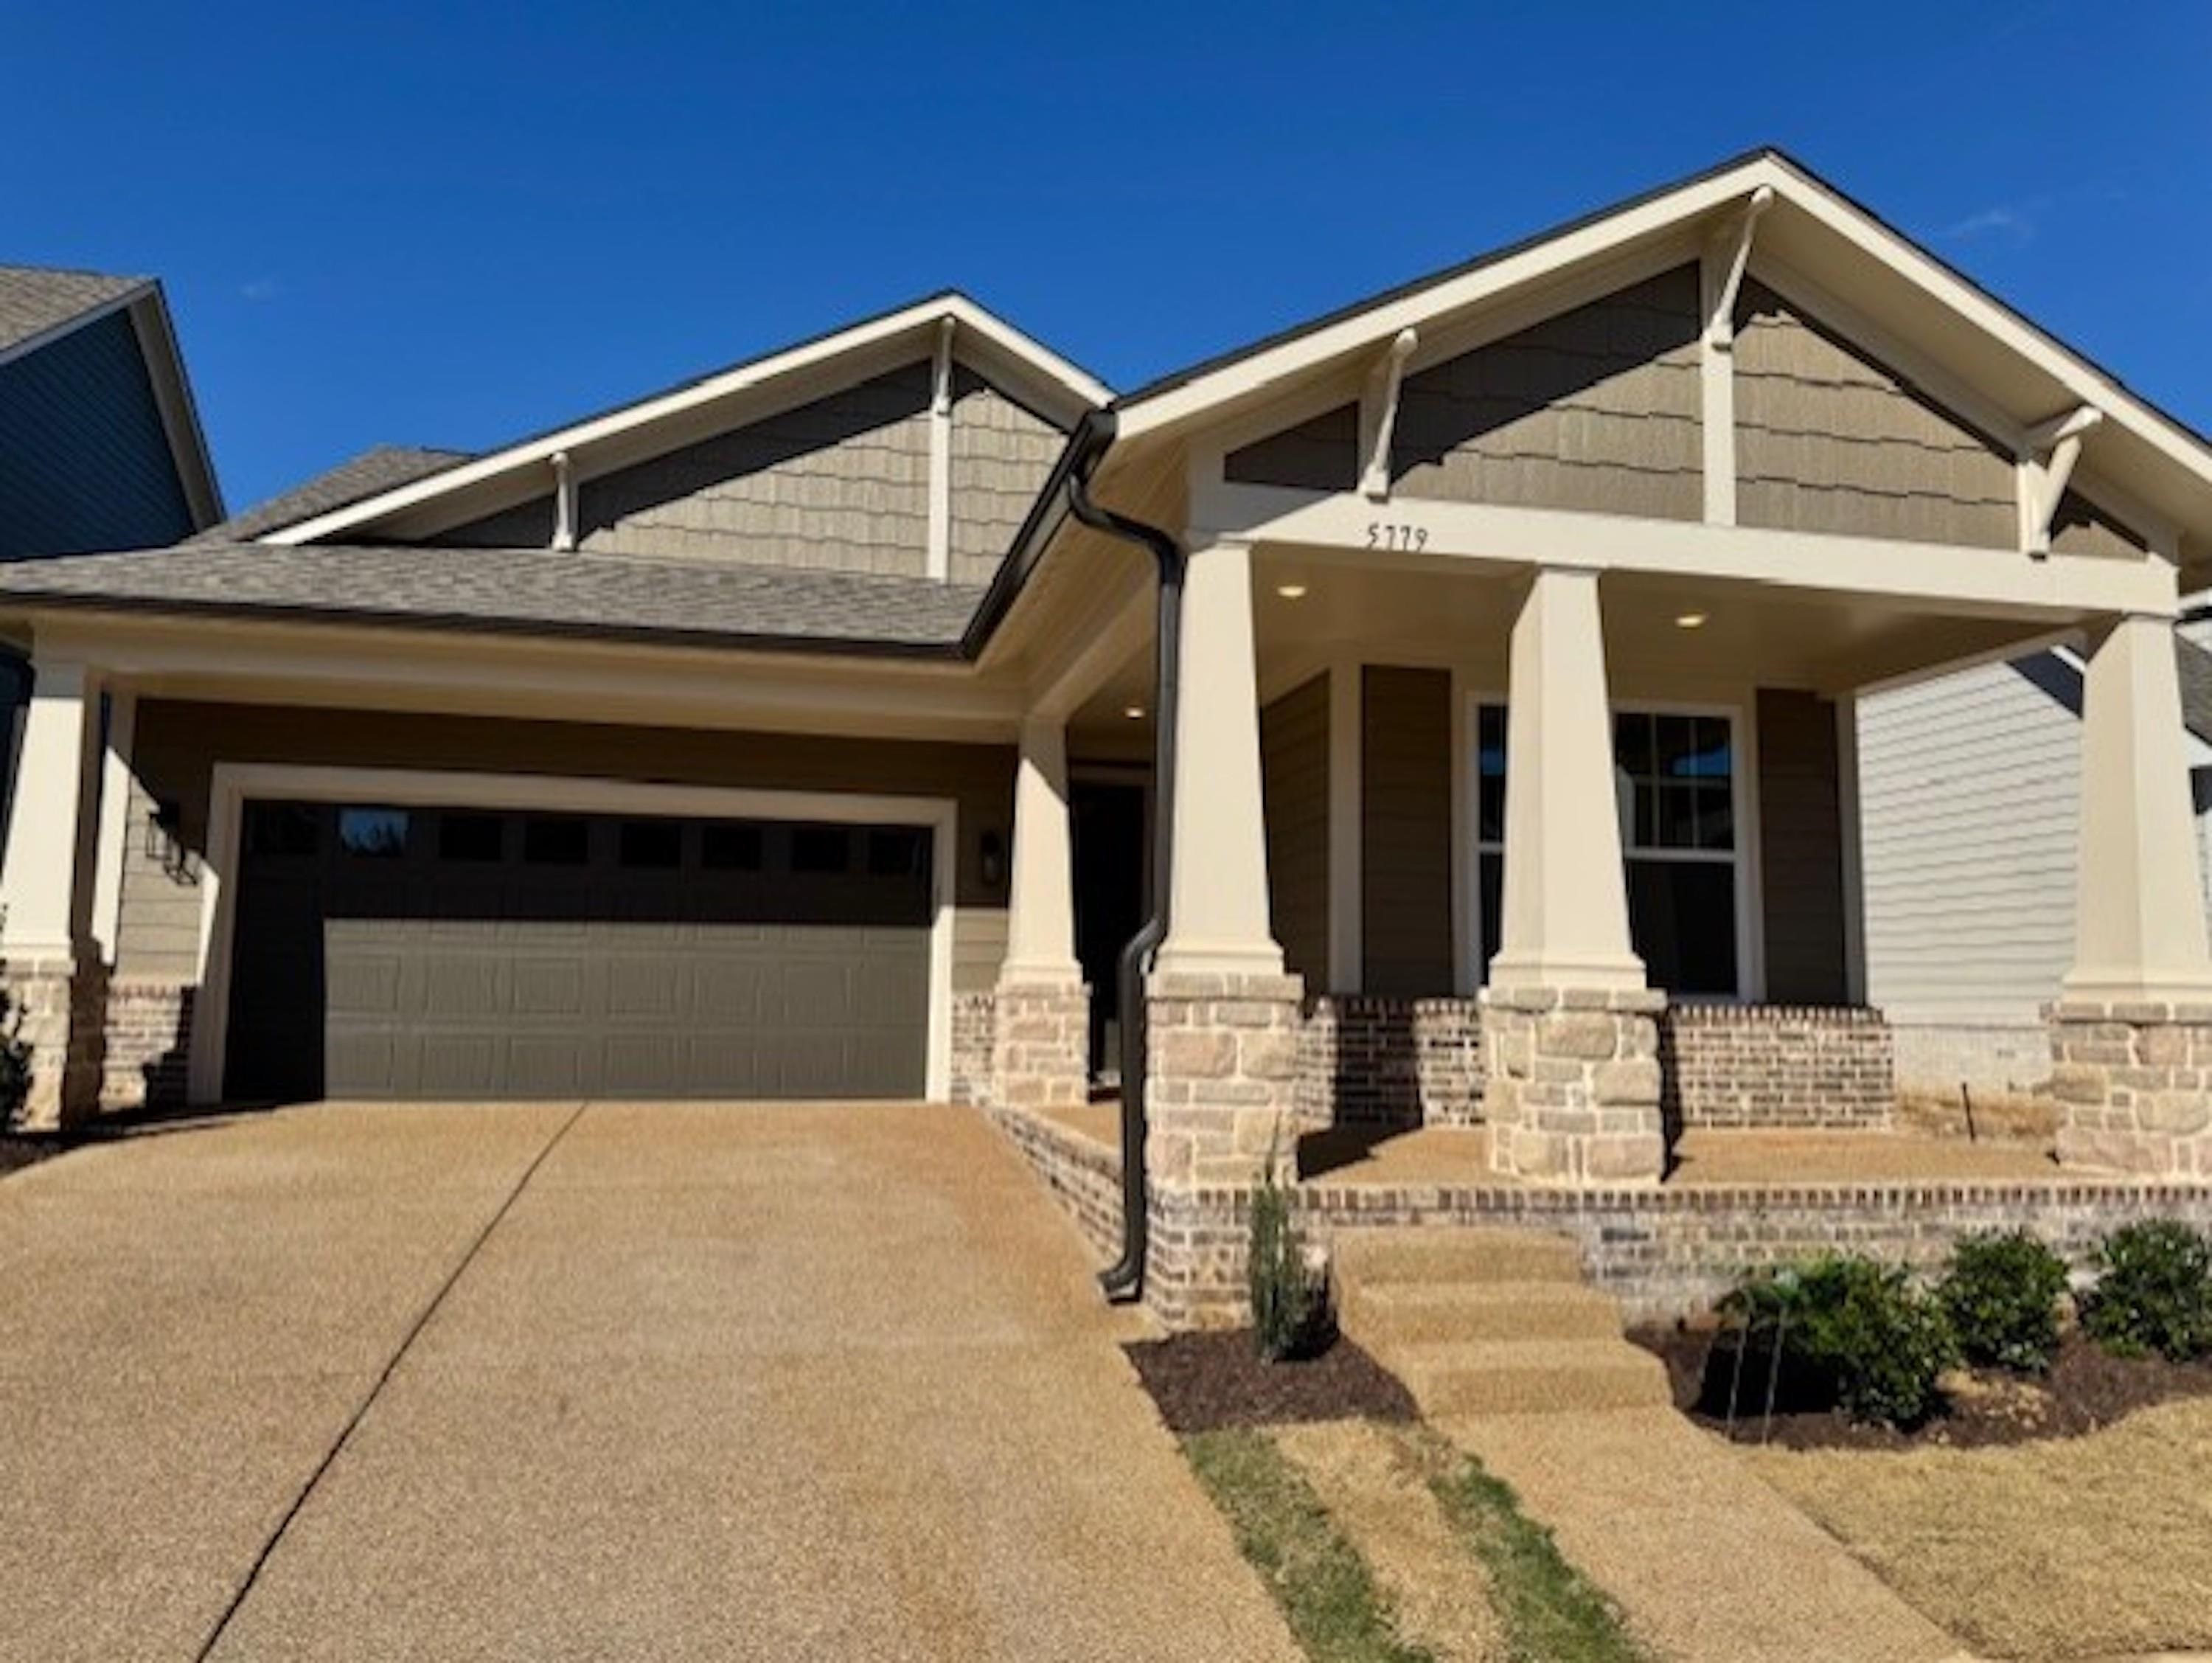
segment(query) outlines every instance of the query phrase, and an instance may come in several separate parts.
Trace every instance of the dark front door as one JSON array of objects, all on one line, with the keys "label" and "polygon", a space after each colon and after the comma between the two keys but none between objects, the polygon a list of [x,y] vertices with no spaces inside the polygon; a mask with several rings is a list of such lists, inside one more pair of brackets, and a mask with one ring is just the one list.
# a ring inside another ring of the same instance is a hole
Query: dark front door
[{"label": "dark front door", "polygon": [[932,832],[926,827],[252,802],[246,803],[233,958],[226,1090],[234,1099],[906,1098],[925,1091],[930,979]]},{"label": "dark front door", "polygon": [[1091,990],[1090,1064],[1094,1079],[1118,1077],[1120,1020],[1119,956],[1144,922],[1144,881],[1147,824],[1146,792],[1140,785],[1076,781],[1070,789],[1078,958]]}]

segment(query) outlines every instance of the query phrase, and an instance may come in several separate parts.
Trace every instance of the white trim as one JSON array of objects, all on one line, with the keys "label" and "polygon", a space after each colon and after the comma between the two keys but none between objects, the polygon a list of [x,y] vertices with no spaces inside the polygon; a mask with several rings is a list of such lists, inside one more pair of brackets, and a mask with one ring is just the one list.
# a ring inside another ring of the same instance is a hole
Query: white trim
[{"label": "white trim", "polygon": [[943,582],[950,578],[953,350],[957,320],[948,315],[939,322],[932,357],[932,387],[929,416],[929,460],[926,576]]},{"label": "white trim", "polygon": [[933,915],[930,946],[931,979],[925,1091],[933,1101],[950,1100],[952,979],[959,844],[957,803],[953,799],[646,783],[597,778],[219,762],[212,769],[199,949],[198,994],[191,1039],[189,1097],[195,1105],[220,1102],[225,1071],[229,991],[242,806],[248,798],[338,801],[363,800],[404,807],[457,807],[606,813],[643,812],[683,818],[741,818],[924,825],[932,830]]},{"label": "white trim", "polygon": [[556,551],[573,551],[577,546],[578,508],[577,483],[570,456],[566,450],[556,451],[549,460],[554,479],[555,521],[550,546]]},{"label": "white trim", "polygon": [[265,541],[290,545],[322,539],[542,463],[556,451],[576,452],[739,395],[767,391],[774,384],[873,349],[893,347],[908,337],[919,347],[923,333],[953,320],[990,353],[1048,392],[1069,421],[1112,397],[1105,385],[961,295],[952,295],[926,302],[568,426],[270,533]]},{"label": "white trim", "polygon": [[91,933],[105,963],[112,966],[117,961],[122,903],[122,880],[127,840],[128,813],[132,786],[137,697],[127,688],[110,687],[107,695],[106,734],[101,764]]},{"label": "white trim", "polygon": [[1364,666],[1356,656],[1335,660],[1328,667],[1328,801],[1327,870],[1328,888],[1328,976],[1330,990],[1340,995],[1358,993],[1364,986]]},{"label": "white trim", "polygon": [[1363,464],[1361,490],[1371,502],[1387,502],[1391,488],[1392,442],[1398,415],[1405,366],[1420,344],[1418,332],[1409,326],[1398,332],[1369,375],[1360,402],[1358,427]]},{"label": "white trim", "polygon": [[1736,217],[1703,247],[1698,261],[1701,313],[1700,367],[1704,517],[1709,524],[1735,524],[1737,487],[1733,314],[1749,263],[1757,222],[1775,198],[1771,186],[1762,186],[1752,192]]}]

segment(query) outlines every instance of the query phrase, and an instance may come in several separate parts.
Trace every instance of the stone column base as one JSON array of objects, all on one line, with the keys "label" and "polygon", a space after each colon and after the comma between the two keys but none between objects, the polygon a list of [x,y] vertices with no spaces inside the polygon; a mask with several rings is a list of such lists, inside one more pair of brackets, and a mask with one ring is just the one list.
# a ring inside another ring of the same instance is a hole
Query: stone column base
[{"label": "stone column base", "polygon": [[1295,1104],[1303,983],[1297,977],[1171,973],[1152,977],[1148,993],[1148,1171],[1154,1185],[1209,1186],[1248,1185],[1256,1180],[1273,1149],[1279,1163],[1294,1158]]},{"label": "stone column base", "polygon": [[1483,992],[1484,1116],[1492,1128],[1492,1166],[1498,1171],[1526,1180],[1572,1185],[1656,1182],[1664,1174],[1665,1157],[1657,1020],[1666,1005],[1665,994],[1653,990],[1590,990],[1499,987]]},{"label": "stone column base", "polygon": [[73,1127],[97,1113],[101,1087],[106,970],[96,959],[63,956],[9,959],[0,969],[15,1013],[9,1020],[17,1039],[29,1049],[30,1088],[15,1124],[20,1130],[50,1131]]},{"label": "stone column base", "polygon": [[2051,1088],[2061,1114],[2057,1150],[2061,1162],[2160,1177],[2212,1177],[2212,1005],[2145,1004],[2063,1001],[2049,1013],[2053,1063]]},{"label": "stone column base", "polygon": [[995,1106],[1033,1111],[1079,1106],[1089,1100],[1090,991],[1081,983],[1001,983],[994,996],[992,1101]]}]

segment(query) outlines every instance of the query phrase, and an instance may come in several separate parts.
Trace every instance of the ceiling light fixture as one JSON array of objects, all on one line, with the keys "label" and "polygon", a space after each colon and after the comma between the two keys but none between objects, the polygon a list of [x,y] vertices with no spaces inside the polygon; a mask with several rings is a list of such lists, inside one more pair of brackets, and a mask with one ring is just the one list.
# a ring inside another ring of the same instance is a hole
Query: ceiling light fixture
[{"label": "ceiling light fixture", "polygon": [[1288,600],[1297,600],[1307,595],[1309,586],[1303,582],[1288,582],[1278,586],[1276,592],[1279,597]]},{"label": "ceiling light fixture", "polygon": [[1677,626],[1687,630],[1693,630],[1703,626],[1707,621],[1707,614],[1700,612],[1693,612],[1678,615],[1674,620]]},{"label": "ceiling light fixture", "polygon": [[1125,707],[1123,713],[1126,718],[1132,720],[1141,720],[1146,712],[1141,704],[1132,704]]}]

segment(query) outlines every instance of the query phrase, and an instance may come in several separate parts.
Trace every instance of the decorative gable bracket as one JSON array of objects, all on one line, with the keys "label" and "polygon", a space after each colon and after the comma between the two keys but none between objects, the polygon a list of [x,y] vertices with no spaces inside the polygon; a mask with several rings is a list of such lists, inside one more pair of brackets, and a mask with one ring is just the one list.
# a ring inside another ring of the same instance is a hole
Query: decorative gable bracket
[{"label": "decorative gable bracket", "polygon": [[1777,198],[1771,186],[1760,186],[1750,194],[1741,209],[1714,237],[1709,258],[1703,261],[1705,341],[1710,348],[1724,353],[1732,350],[1734,343],[1733,314],[1747,266],[1757,222]]},{"label": "decorative gable bracket", "polygon": [[1389,498],[1391,449],[1401,396],[1405,364],[1419,345],[1417,330],[1408,326],[1398,332],[1369,374],[1359,405],[1359,441],[1362,462],[1361,490],[1370,501],[1383,502]]},{"label": "decorative gable bracket", "polygon": [[2078,460],[2084,436],[2101,423],[2104,412],[2094,405],[2085,404],[2029,428],[2026,432],[2020,465],[2022,546],[2027,553],[2040,558],[2051,552],[2053,522]]}]

